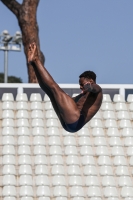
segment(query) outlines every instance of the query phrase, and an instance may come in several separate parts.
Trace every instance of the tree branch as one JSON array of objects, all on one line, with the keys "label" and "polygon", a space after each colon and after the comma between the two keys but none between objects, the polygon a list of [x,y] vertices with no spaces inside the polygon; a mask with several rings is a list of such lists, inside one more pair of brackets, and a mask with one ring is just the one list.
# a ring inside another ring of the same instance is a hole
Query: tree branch
[{"label": "tree branch", "polygon": [[36,6],[36,9],[38,5],[40,0],[23,0],[23,1],[22,5],[25,6],[29,6],[31,4],[32,6],[33,2]]},{"label": "tree branch", "polygon": [[20,4],[15,0],[1,0],[2,3],[10,9],[8,10],[11,10],[17,17],[18,15],[19,9],[21,8],[21,4]]}]

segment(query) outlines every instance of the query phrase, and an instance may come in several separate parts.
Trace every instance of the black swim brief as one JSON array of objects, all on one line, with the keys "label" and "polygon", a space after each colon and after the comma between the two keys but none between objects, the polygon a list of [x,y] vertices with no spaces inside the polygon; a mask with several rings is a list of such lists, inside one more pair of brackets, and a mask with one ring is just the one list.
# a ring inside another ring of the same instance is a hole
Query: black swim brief
[{"label": "black swim brief", "polygon": [[71,124],[68,124],[64,123],[63,126],[64,129],[69,132],[76,132],[81,129],[84,125],[84,123],[85,119],[83,115],[81,114],[78,120],[75,122]]}]

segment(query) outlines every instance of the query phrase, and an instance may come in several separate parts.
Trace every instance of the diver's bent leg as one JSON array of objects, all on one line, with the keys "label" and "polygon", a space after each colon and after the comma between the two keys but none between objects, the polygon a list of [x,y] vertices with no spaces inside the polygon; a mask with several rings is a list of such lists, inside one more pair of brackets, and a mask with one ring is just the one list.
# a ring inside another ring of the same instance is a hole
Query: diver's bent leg
[{"label": "diver's bent leg", "polygon": [[[35,65],[33,65],[34,69],[38,79],[40,85],[43,90],[45,91],[47,87],[48,92],[49,90],[50,92],[50,94],[48,94],[50,98],[52,100],[53,106],[56,102],[58,109],[56,107],[56,113],[59,112],[57,115],[60,115],[66,123],[72,123],[78,120],[80,113],[75,102],[74,102],[72,98],[67,95],[58,85],[53,79],[46,69],[45,69],[40,62],[35,63]],[[54,101],[53,99],[54,96]],[[51,94],[52,92],[52,96]]]}]

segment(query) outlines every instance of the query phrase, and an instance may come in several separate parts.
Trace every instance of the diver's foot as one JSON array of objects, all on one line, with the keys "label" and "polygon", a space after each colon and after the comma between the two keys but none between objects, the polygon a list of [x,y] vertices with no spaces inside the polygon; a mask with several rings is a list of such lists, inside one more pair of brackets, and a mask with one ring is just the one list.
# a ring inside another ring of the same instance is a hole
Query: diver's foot
[{"label": "diver's foot", "polygon": [[35,43],[33,43],[29,45],[28,52],[28,63],[33,64],[31,63],[35,63],[35,62],[38,58],[37,47]]}]

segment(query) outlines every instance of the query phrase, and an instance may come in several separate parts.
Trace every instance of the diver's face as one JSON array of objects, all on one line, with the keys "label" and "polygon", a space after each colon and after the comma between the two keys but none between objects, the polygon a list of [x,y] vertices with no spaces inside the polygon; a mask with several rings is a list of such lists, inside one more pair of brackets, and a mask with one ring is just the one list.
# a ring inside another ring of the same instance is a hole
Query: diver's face
[{"label": "diver's face", "polygon": [[82,77],[81,77],[79,80],[80,89],[81,89],[83,93],[86,93],[87,91],[86,92],[83,86],[88,83],[92,84],[93,83],[95,82],[91,79],[86,78]]}]

